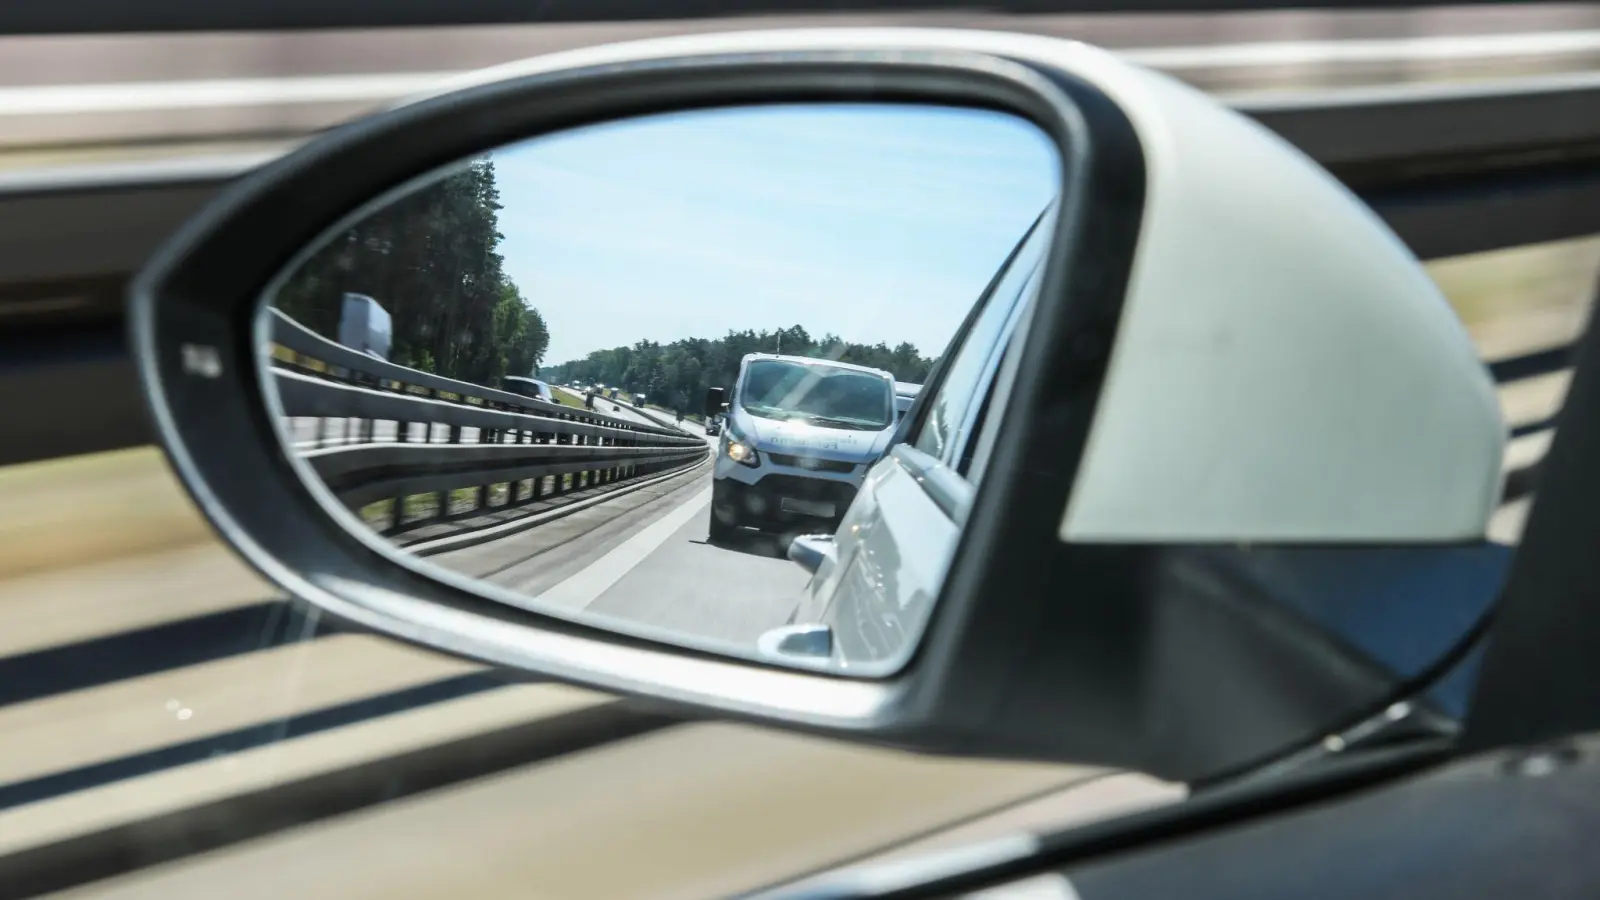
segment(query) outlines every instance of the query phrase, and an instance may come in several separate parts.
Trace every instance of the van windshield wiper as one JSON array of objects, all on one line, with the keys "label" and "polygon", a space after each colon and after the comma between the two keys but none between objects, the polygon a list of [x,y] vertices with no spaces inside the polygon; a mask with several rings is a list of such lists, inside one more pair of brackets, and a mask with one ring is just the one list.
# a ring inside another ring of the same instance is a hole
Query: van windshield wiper
[{"label": "van windshield wiper", "polygon": [[831,425],[866,430],[883,427],[883,425],[866,420],[853,418],[834,417],[819,415],[807,415],[808,421],[813,424]]},{"label": "van windshield wiper", "polygon": [[753,404],[745,404],[744,409],[752,414],[763,417],[777,419],[786,421],[801,418],[806,418],[807,414],[793,410],[777,407]]}]

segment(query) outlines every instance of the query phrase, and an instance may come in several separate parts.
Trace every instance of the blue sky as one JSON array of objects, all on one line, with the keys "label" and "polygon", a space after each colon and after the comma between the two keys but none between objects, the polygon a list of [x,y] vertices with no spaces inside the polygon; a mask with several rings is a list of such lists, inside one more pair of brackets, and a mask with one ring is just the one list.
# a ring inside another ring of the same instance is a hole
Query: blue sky
[{"label": "blue sky", "polygon": [[800,324],[816,336],[830,331],[864,343],[912,341],[926,355],[938,354],[1010,249],[1058,189],[1055,149],[1037,127],[1008,115],[982,110],[896,105],[807,104],[695,111],[631,119],[535,139],[493,153],[502,205],[500,220],[506,269],[530,303],[541,310],[552,334],[545,364],[562,363],[596,350],[648,339],[664,343],[683,337],[719,337],[728,331]]}]

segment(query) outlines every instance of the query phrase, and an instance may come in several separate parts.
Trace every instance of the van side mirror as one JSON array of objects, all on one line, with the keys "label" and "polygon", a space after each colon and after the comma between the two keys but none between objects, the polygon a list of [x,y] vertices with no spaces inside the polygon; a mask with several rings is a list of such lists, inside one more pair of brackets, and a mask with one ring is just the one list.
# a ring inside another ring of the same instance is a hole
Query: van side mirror
[{"label": "van side mirror", "polygon": [[726,404],[724,403],[725,389],[720,387],[709,387],[706,392],[703,405],[703,413],[708,416],[717,414],[726,409]]}]

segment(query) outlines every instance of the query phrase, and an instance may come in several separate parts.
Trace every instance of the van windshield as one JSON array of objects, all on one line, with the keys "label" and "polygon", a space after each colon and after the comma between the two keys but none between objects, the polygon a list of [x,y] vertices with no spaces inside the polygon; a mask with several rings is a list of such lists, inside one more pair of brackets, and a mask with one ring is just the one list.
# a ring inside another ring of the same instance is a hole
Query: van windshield
[{"label": "van windshield", "polygon": [[861,430],[881,430],[889,425],[893,415],[891,383],[882,376],[820,362],[815,364],[781,360],[760,360],[749,363],[739,395],[739,405],[753,415],[769,419],[800,420],[823,426]]}]

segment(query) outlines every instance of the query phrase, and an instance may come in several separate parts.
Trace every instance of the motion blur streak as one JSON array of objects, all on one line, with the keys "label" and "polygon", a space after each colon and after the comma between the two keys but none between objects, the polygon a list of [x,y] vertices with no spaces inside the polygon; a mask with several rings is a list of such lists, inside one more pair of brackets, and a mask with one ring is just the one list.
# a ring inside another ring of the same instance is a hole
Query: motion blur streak
[{"label": "motion blur streak", "polygon": [[1216,92],[1277,91],[1418,81],[1460,81],[1600,69],[1600,5],[1536,5],[1501,8],[1480,6],[1409,11],[1322,11],[1144,16],[933,14],[758,17],[673,23],[537,25],[256,34],[0,37],[0,150],[42,152],[88,144],[127,148],[128,143],[286,138],[315,132],[427,87],[443,75],[543,53],[611,41],[705,31],[817,25],[933,25],[1015,30],[1072,38],[1123,50],[1132,58]]}]

